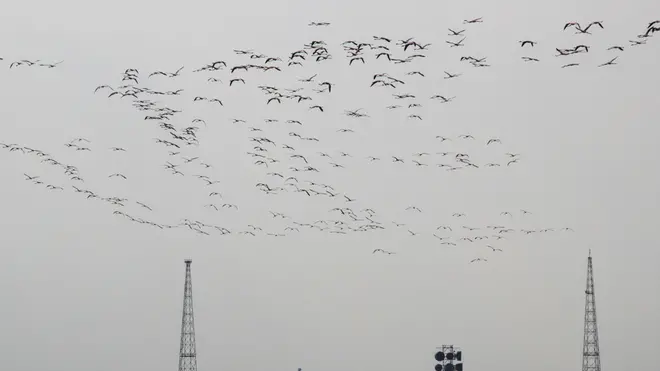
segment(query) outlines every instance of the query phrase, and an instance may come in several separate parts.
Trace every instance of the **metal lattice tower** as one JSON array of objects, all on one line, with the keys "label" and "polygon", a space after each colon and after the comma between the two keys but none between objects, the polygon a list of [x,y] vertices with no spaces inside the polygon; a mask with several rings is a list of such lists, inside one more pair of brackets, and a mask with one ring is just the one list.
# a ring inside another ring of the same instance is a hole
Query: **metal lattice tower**
[{"label": "metal lattice tower", "polygon": [[195,335],[194,327],[193,304],[192,292],[191,271],[191,260],[185,260],[186,267],[185,278],[185,283],[183,303],[183,309],[181,331],[180,351],[179,360],[179,371],[197,371]]},{"label": "metal lattice tower", "polygon": [[599,345],[597,325],[596,309],[594,285],[591,251],[589,251],[587,277],[586,289],[584,333],[583,352],[583,360],[582,371],[601,371],[600,362]]}]

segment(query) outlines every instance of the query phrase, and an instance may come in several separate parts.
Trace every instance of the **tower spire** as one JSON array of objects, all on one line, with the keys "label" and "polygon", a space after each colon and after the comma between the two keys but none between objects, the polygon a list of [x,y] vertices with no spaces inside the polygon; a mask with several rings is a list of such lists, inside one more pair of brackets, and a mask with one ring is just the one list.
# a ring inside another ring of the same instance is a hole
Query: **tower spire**
[{"label": "tower spire", "polygon": [[591,250],[589,252],[587,271],[585,310],[584,335],[583,348],[583,360],[582,371],[601,371],[600,362],[599,345],[597,325],[596,309],[594,283]]},{"label": "tower spire", "polygon": [[180,347],[179,364],[179,371],[197,371],[195,334],[194,327],[193,304],[192,292],[191,271],[191,260],[185,260],[186,267],[183,306]]}]

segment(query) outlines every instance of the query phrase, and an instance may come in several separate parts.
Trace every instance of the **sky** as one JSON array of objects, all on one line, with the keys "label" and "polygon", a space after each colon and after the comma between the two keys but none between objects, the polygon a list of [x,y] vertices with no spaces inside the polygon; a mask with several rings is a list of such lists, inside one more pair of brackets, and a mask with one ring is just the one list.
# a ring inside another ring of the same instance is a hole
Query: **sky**
[{"label": "sky", "polygon": [[[185,261],[191,258],[198,370],[243,370],[267,367],[274,370],[433,370],[435,348],[451,343],[462,349],[466,368],[499,371],[577,369],[581,366],[587,255],[593,255],[602,367],[609,369],[649,368],[660,345],[660,277],[656,232],[659,222],[658,128],[659,34],[639,46],[629,46],[660,13],[660,2],[560,1],[537,3],[518,1],[405,2],[345,1],[191,1],[36,2],[14,3],[0,15],[0,144],[0,169],[2,173],[0,289],[3,293],[0,353],[9,371],[176,369],[178,362]],[[161,92],[184,89],[178,96],[139,94],[139,99],[180,111],[164,120],[144,120],[158,112],[137,110],[131,97],[110,97],[103,84],[119,89],[125,69],[139,69],[139,87]],[[350,62],[341,44],[346,40],[389,46],[393,58],[424,54],[410,63],[391,64],[364,46],[364,62]],[[323,40],[332,59],[287,67],[289,55],[313,40]],[[312,101],[271,103],[258,85],[297,89]],[[229,71],[233,65],[264,64],[264,59],[236,55],[235,48],[282,59],[268,64],[282,71]],[[164,121],[179,130],[196,125],[197,144],[184,145],[158,125]],[[562,27],[569,22],[604,22],[584,36]],[[370,86],[377,72],[405,81],[394,88]],[[447,29],[466,30],[463,47],[450,47]],[[588,44],[590,52],[556,58],[556,48],[570,48]],[[428,49],[403,51],[395,42],[413,37]],[[218,71],[192,72],[219,59],[229,66]],[[475,67],[460,57],[486,58],[487,67]],[[283,184],[292,175],[311,195]],[[156,138],[182,144],[176,156]],[[477,168],[455,161],[456,153],[466,153]],[[184,66],[178,77],[148,76],[155,71],[173,72]],[[333,84],[331,92],[314,92],[324,80]],[[33,66],[8,66],[23,59],[40,61]],[[194,97],[219,98],[224,104],[194,101]],[[344,111],[360,109],[367,117],[348,117]],[[520,40],[537,40],[536,46],[520,48]],[[259,184],[284,189],[268,195]],[[463,20],[483,17],[483,23],[463,25]],[[447,103],[428,98],[435,95],[455,98]],[[168,161],[185,175],[176,175],[165,167]],[[373,40],[373,36],[392,38],[390,45]],[[332,23],[326,27],[308,27],[311,21]],[[415,95],[410,99],[394,99],[392,93]],[[617,56],[614,66],[597,67]],[[446,80],[444,71],[461,76]],[[38,65],[60,62],[54,69]],[[265,137],[275,144],[250,140]],[[325,112],[308,109],[318,103]]]}]

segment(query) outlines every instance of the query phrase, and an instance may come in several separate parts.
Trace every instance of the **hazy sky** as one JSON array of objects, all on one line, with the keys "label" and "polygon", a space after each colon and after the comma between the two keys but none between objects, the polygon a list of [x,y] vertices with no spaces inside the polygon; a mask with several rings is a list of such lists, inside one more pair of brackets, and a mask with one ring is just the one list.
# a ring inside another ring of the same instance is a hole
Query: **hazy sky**
[{"label": "hazy sky", "polygon": [[[177,368],[185,258],[193,259],[192,270],[199,370],[268,370],[432,371],[435,348],[447,343],[462,347],[467,370],[553,371],[581,368],[586,255],[593,251],[602,362],[604,370],[650,368],[660,343],[660,279],[657,243],[660,180],[658,139],[660,36],[650,37],[646,45],[629,47],[650,21],[660,18],[658,1],[516,1],[404,2],[393,4],[371,1],[137,1],[91,2],[13,2],[0,16],[0,142],[41,150],[57,161],[77,167],[84,184],[32,154],[0,148],[1,288],[0,354],[8,371],[173,370]],[[127,67],[140,70],[140,86],[157,91],[185,90],[180,96],[139,96],[182,111],[167,121],[181,130],[199,117],[198,146],[185,146],[176,157],[153,138],[174,139],[131,105],[132,97],[107,99],[108,91],[93,92],[98,85],[118,86]],[[365,49],[365,63],[348,64],[342,41],[374,42],[373,35],[390,37],[393,56],[411,55],[393,43],[412,37],[430,47],[414,62],[395,65]],[[344,219],[333,207],[351,207],[363,220],[367,207],[385,229],[336,235],[292,224]],[[231,52],[239,47],[282,59],[281,71],[191,72],[218,59],[230,66],[263,63]],[[289,176],[333,186],[338,196],[311,196],[291,191],[265,195],[254,184],[283,185],[270,171]],[[288,55],[313,40],[324,40],[333,59],[287,68]],[[201,235],[184,226],[162,230],[113,214],[115,210],[156,223],[176,225],[186,218],[226,228],[233,233]],[[304,87],[312,102],[271,104],[257,86]],[[276,145],[262,144],[279,163],[254,165],[252,137],[269,137]],[[561,30],[567,21],[603,21],[604,29],[591,28],[592,36]],[[387,72],[407,83],[396,88],[369,87],[374,74]],[[467,153],[479,167],[450,171],[435,165],[454,162],[456,153]],[[117,206],[73,192],[73,185],[110,197],[126,198],[125,206]],[[466,29],[465,47],[449,48],[447,28]],[[557,58],[555,48],[571,48],[579,44],[590,45],[589,53]],[[53,68],[8,65],[23,59],[63,63]],[[77,137],[88,138],[90,151],[77,151],[64,145]],[[490,67],[475,68],[460,56],[486,57]],[[291,153],[303,154],[318,173],[289,170],[306,165]],[[155,70],[174,71],[185,65],[179,77],[147,76]],[[331,94],[312,91],[322,80],[334,83]],[[185,176],[175,176],[162,166],[168,161],[178,164]],[[516,230],[494,241],[492,225]],[[222,99],[224,106],[192,101],[197,96]],[[350,118],[343,112],[360,108],[370,117]],[[251,224],[264,230],[254,236],[239,234]],[[446,104],[428,98],[437,94],[457,98]],[[518,163],[507,166],[507,152],[520,154]],[[331,21],[330,27],[307,27],[310,21]],[[416,95],[414,100],[394,100],[393,93]],[[538,40],[537,46],[521,48],[518,40]],[[289,133],[318,137],[318,142],[300,140]],[[197,173],[221,182],[207,187]],[[462,25],[464,19],[483,17],[484,23]],[[284,212],[290,219],[274,219],[268,211]],[[539,63],[523,63],[521,56],[538,57]],[[40,177],[41,185],[26,180],[24,174]],[[246,84],[228,84],[233,77],[244,77]],[[617,65],[597,68],[617,55]],[[325,113],[308,110],[313,104],[323,105]],[[311,85],[297,80],[319,74]],[[397,254],[371,254],[378,247]],[[489,138],[500,138],[501,144],[485,145]],[[444,246],[434,234],[456,243]],[[445,80],[444,71],[463,75]],[[63,190],[47,190],[45,184],[61,186]],[[406,163],[392,163],[392,156],[402,157]],[[559,68],[575,60],[580,67]],[[238,205],[238,210],[220,207],[225,203]],[[489,262],[468,264],[479,256]],[[623,52],[605,49],[621,44]],[[426,77],[406,75],[420,70]],[[183,158],[201,157],[185,165]],[[214,167],[203,170],[199,160]],[[223,83],[208,83],[212,75]],[[217,190],[223,199],[208,196]],[[458,139],[468,133],[474,140]]]}]

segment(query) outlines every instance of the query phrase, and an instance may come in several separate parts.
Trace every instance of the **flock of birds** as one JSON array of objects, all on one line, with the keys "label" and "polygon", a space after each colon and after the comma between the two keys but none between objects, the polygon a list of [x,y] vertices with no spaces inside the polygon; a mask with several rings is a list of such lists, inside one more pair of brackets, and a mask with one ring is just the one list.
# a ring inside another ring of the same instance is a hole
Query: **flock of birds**
[{"label": "flock of birds", "polygon": [[[576,35],[591,35],[590,28],[599,29],[604,29],[603,21],[592,21],[584,27],[578,22],[569,22],[564,25],[563,31],[574,29]],[[647,26],[645,32],[637,35],[635,39],[629,41],[629,46],[633,47],[646,44],[646,39],[652,37],[655,32],[660,31],[660,21],[652,21]],[[565,57],[581,53],[588,53],[591,46],[583,44],[579,44],[569,48],[556,48],[557,56]],[[615,56],[607,61],[597,66],[602,67],[615,65],[619,56]],[[613,45],[607,48],[608,51],[614,51],[623,52],[625,47],[621,45]],[[561,68],[574,67],[581,65],[577,62],[569,62],[561,66]],[[535,43],[531,41],[522,41],[521,46],[527,44],[534,46]],[[527,61],[539,61],[533,58],[524,57],[522,58]]]},{"label": "flock of birds", "polygon": [[[501,149],[504,145],[500,138],[476,136],[468,132],[455,136],[435,135],[435,147],[410,154],[384,153],[365,156],[338,150],[338,143],[328,143],[328,138],[305,130],[312,124],[303,119],[338,114],[346,116],[346,123],[370,119],[371,113],[362,108],[345,109],[338,113],[331,98],[337,89],[346,91],[346,86],[323,78],[321,73],[313,73],[282,84],[254,84],[256,70],[261,74],[281,74],[285,70],[296,74],[336,57],[336,48],[321,40],[313,40],[281,56],[266,55],[252,50],[234,49],[235,61],[213,60],[189,71],[183,66],[171,71],[161,70],[142,73],[138,68],[128,68],[120,74],[118,82],[99,85],[91,91],[96,95],[118,100],[132,106],[144,120],[161,131],[153,140],[162,155],[162,169],[175,177],[194,179],[207,202],[199,207],[209,212],[240,212],[241,206],[224,197],[220,179],[214,178],[214,159],[205,157],[199,150],[205,131],[218,120],[209,115],[186,121],[180,118],[183,112],[205,106],[203,112],[213,112],[231,104],[229,98],[191,94],[182,88],[158,89],[150,86],[150,82],[158,80],[160,85],[188,76],[207,84],[223,84],[233,89],[252,89],[263,96],[261,104],[266,107],[288,104],[290,117],[267,117],[261,124],[244,118],[225,118],[230,124],[243,126],[250,149],[246,154],[259,176],[251,186],[256,191],[273,196],[292,195],[307,203],[322,199],[334,206],[325,210],[329,217],[316,220],[303,220],[275,210],[263,211],[284,224],[282,229],[249,224],[239,229],[202,221],[205,217],[190,217],[171,223],[154,222],[152,217],[138,215],[157,215],[158,207],[143,200],[104,194],[86,186],[84,174],[78,167],[44,150],[16,143],[0,143],[0,149],[27,156],[58,169],[68,178],[69,184],[52,184],[36,173],[24,173],[25,180],[53,192],[73,191],[82,198],[108,204],[113,213],[131,222],[160,229],[184,229],[199,235],[210,234],[282,237],[307,230],[345,235],[353,233],[395,229],[411,237],[426,237],[443,246],[476,245],[482,248],[469,263],[488,262],[485,253],[502,253],[507,236],[573,231],[569,227],[524,229],[516,226],[514,222],[532,213],[526,210],[504,211],[489,225],[472,226],[462,220],[467,216],[459,211],[446,217],[453,222],[438,225],[432,230],[421,231],[405,222],[400,222],[375,211],[377,207],[360,203],[359,196],[329,181],[323,174],[354,166],[358,160],[367,164],[388,162],[393,166],[404,166],[452,173],[513,167],[523,160],[521,154]],[[438,94],[423,97],[410,92],[417,79],[426,78],[427,72],[415,68],[416,61],[425,59],[433,45],[410,38],[400,40],[374,35],[371,40],[346,40],[340,44],[350,69],[376,59],[398,66],[371,72],[364,88],[391,90],[389,101],[381,107],[381,111],[406,110],[405,119],[419,121],[425,120],[420,109],[430,101],[441,104],[453,103],[457,96]],[[63,144],[69,151],[97,153],[101,151],[130,154],[131,149],[120,146],[98,147],[90,139],[81,137]],[[459,50],[465,45],[467,29],[483,22],[482,17],[464,21],[465,29],[450,28],[446,44],[450,51]],[[590,52],[591,48],[585,41],[568,48],[555,48],[558,57],[565,61],[560,68],[576,67],[581,64],[573,56]],[[652,21],[628,46],[614,45],[606,50],[622,52],[627,48],[644,45],[660,28],[660,21]],[[576,22],[565,23],[563,31],[589,36],[606,26],[601,20],[584,25]],[[53,68],[62,64],[23,59],[8,64],[10,69],[36,67]],[[492,67],[486,57],[455,54],[458,61],[476,68]],[[476,158],[468,150],[470,143],[481,145],[488,158]],[[348,135],[364,129],[349,124],[336,130],[336,135]],[[130,177],[120,172],[110,172],[107,177],[116,181],[131,181]],[[443,71],[443,80],[459,79],[465,72]],[[520,40],[520,48],[535,48],[538,43],[534,40]],[[411,205],[400,213],[424,213],[421,207]],[[617,65],[618,55],[598,65],[602,67]],[[330,22],[310,22],[309,27],[330,27]],[[521,57],[524,62],[540,62],[539,58],[527,55]],[[392,255],[397,252],[376,248],[373,253]],[[278,138],[266,133],[285,128]],[[445,149],[449,142],[460,148]]]}]

